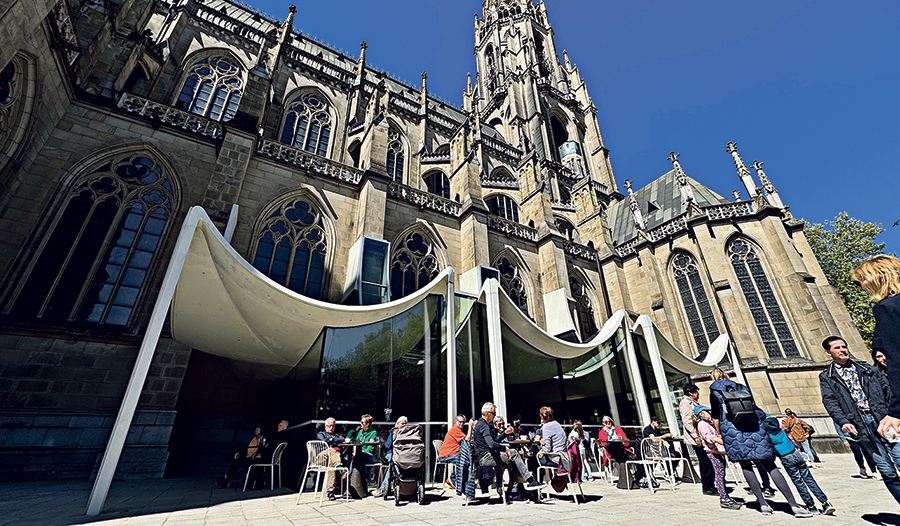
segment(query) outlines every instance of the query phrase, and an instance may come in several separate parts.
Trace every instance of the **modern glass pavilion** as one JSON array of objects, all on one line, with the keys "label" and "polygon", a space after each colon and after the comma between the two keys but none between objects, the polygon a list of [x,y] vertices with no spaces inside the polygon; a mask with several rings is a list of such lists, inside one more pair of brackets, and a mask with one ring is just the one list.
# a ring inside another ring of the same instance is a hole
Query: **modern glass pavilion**
[{"label": "modern glass pavilion", "polygon": [[311,422],[329,417],[356,418],[362,411],[384,416],[385,421],[402,414],[428,428],[452,422],[457,412],[475,415],[483,402],[491,399],[505,416],[522,415],[525,421],[537,421],[537,410],[551,404],[561,416],[591,420],[608,413],[620,423],[646,423],[652,415],[659,415],[677,433],[676,392],[690,374],[701,372],[725,359],[732,349],[726,335],[719,337],[700,362],[684,355],[657,331],[649,316],[641,315],[633,323],[626,311],[616,311],[589,343],[571,343],[548,334],[523,314],[492,277],[478,283],[478,290],[455,291],[453,268],[444,269],[428,286],[400,300],[379,305],[349,306],[322,302],[299,295],[270,280],[239,255],[228,243],[233,224],[221,235],[201,207],[193,207],[184,222],[90,498],[88,514],[100,513],[119,458],[166,314],[171,306],[171,329],[175,340],[205,352],[250,364],[255,373],[295,380],[304,419]]}]

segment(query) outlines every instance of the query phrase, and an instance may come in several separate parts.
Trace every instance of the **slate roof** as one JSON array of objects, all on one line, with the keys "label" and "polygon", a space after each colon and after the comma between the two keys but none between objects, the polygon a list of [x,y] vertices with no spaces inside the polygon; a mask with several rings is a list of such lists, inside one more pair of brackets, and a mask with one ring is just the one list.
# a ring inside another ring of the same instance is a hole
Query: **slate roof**
[{"label": "slate roof", "polygon": [[[686,212],[686,208],[682,203],[680,190],[676,178],[676,173],[674,169],[636,191],[635,195],[648,230],[656,227]],[[621,201],[611,204],[607,211],[608,223],[611,229],[613,241],[619,244],[630,240],[638,235],[629,205],[629,201],[627,197]],[[688,176],[688,183],[693,189],[696,202],[701,208],[711,206],[731,203],[731,201],[720,195]]]}]

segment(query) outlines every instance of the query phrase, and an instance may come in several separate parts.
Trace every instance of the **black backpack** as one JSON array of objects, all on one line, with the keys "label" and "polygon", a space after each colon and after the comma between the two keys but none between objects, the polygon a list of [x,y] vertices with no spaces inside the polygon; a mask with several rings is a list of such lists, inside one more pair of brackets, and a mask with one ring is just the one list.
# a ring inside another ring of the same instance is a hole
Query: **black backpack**
[{"label": "black backpack", "polygon": [[716,390],[722,397],[727,419],[734,424],[759,420],[752,395],[749,390],[734,385],[730,385],[724,390]]}]

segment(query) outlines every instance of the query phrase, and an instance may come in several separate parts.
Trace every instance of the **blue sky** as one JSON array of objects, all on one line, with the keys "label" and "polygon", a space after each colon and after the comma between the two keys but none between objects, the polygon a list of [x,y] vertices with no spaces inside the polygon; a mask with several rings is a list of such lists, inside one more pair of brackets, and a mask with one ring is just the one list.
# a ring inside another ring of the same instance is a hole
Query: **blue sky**
[{"label": "blue sky", "polygon": [[[577,64],[598,110],[598,118],[620,188],[626,178],[640,187],[672,168],[666,156],[675,149],[686,172],[726,197],[741,187],[725,143],[734,141],[747,165],[758,158],[794,216],[818,223],[844,211],[861,220],[884,224],[888,251],[900,252],[900,227],[890,227],[900,216],[900,178],[897,174],[900,135],[900,2],[893,0],[850,2],[800,0],[751,2],[546,0],[558,50],[567,49],[571,60]],[[474,72],[473,14],[481,12],[481,1],[392,0],[388,2],[348,0],[327,2],[299,1],[295,27],[356,57],[361,39],[368,41],[367,61],[417,86],[422,70],[428,70],[429,92],[459,105],[468,70]],[[283,20],[289,4],[258,0],[251,5]]]}]

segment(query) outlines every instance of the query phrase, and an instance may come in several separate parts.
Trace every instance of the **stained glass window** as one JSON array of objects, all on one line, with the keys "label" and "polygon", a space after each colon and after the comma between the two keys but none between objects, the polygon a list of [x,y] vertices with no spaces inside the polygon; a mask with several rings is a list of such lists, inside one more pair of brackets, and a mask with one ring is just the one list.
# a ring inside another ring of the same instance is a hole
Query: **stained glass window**
[{"label": "stained glass window", "polygon": [[450,198],[450,183],[448,177],[442,172],[437,171],[427,174],[424,178],[428,192],[448,199]]},{"label": "stained glass window", "polygon": [[500,274],[500,284],[512,300],[519,308],[522,312],[528,315],[528,301],[526,288],[519,267],[506,256],[500,258],[495,262],[494,267],[497,268]]},{"label": "stained glass window", "polygon": [[518,207],[514,200],[508,196],[504,195],[499,195],[488,198],[487,203],[491,213],[513,222],[519,222],[519,218]]},{"label": "stained glass window", "polygon": [[679,253],[673,258],[672,270],[675,281],[691,331],[699,352],[707,351],[710,345],[720,335],[714,315],[694,258],[684,253]]},{"label": "stained glass window", "polygon": [[770,358],[795,358],[801,356],[767,277],[764,269],[754,246],[741,238],[731,242],[728,247],[728,254],[767,353]]},{"label": "stained glass window", "polygon": [[436,277],[440,270],[433,245],[426,236],[418,232],[412,232],[404,237],[394,248],[391,260],[391,271],[390,275],[391,291],[391,299],[395,300],[408,295],[424,287]]},{"label": "stained glass window", "polygon": [[308,93],[297,97],[287,106],[284,123],[282,131],[281,142],[320,156],[327,156],[329,142],[331,131],[331,118],[327,102],[317,95],[312,93]]},{"label": "stained glass window", "polygon": [[243,86],[240,68],[229,58],[219,56],[202,59],[193,64],[190,68],[181,91],[175,103],[176,108],[207,117],[216,121],[228,121],[233,118],[240,102]]},{"label": "stained glass window", "polygon": [[575,301],[580,335],[583,342],[588,340],[597,333],[598,329],[596,323],[592,305],[583,283],[574,277],[570,277],[569,280],[571,294],[574,301]]},{"label": "stained glass window", "polygon": [[322,213],[308,201],[303,199],[293,199],[284,203],[268,217],[257,234],[257,246],[254,253],[253,266],[273,280],[296,292],[312,298],[319,299],[324,288],[326,267],[327,240]]},{"label": "stained glass window", "polygon": [[404,177],[404,154],[403,147],[399,132],[391,127],[388,136],[387,171],[392,180],[399,183],[403,183]]},{"label": "stained glass window", "polygon": [[65,207],[20,292],[15,307],[16,315],[58,323],[77,321],[125,326],[130,322],[175,206],[172,184],[160,164],[143,153],[105,164],[80,182],[67,198]]}]

